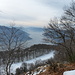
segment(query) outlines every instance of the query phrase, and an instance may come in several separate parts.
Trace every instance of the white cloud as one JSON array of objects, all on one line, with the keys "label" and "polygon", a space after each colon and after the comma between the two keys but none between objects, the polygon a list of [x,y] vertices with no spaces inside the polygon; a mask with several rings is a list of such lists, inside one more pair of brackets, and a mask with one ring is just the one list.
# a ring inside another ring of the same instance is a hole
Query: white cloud
[{"label": "white cloud", "polygon": [[60,16],[62,13],[63,9],[62,9],[64,5],[69,4],[69,2],[72,0],[62,0],[64,1],[60,0],[0,0],[0,10],[3,12],[0,12],[0,20],[1,20],[0,22],[2,25],[2,21],[4,25],[6,22],[6,20],[8,24],[8,21],[13,20],[13,17],[15,19],[16,23],[20,25],[20,24],[23,25],[21,24],[26,25],[36,25],[41,26],[39,25],[43,26],[48,23],[49,19],[55,16],[61,17]]}]

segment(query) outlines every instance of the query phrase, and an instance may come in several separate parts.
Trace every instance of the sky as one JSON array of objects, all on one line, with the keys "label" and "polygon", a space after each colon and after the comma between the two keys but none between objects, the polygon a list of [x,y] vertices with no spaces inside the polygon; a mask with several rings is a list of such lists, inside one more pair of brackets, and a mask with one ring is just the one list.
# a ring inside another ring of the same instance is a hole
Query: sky
[{"label": "sky", "polygon": [[14,22],[16,26],[33,26],[42,27],[48,25],[49,20],[55,17],[61,18],[60,17],[63,13],[63,8],[66,6],[70,5],[70,2],[73,0],[0,0],[0,25],[9,25]]}]

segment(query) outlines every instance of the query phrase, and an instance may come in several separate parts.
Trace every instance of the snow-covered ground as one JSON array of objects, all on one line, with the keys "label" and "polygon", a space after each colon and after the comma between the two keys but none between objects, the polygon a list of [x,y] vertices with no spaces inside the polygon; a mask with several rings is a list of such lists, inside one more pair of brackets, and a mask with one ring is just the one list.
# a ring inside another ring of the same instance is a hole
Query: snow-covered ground
[{"label": "snow-covered ground", "polygon": [[42,61],[45,60],[52,58],[53,58],[54,54],[55,51],[51,51],[50,53],[43,55],[34,59],[33,59],[25,62],[30,63],[35,63],[37,59],[38,60],[41,59]]},{"label": "snow-covered ground", "polygon": [[[55,51],[53,51],[49,53],[36,58],[28,61],[24,61],[27,63],[35,63],[37,60],[41,59],[42,61],[45,60],[52,58],[53,58],[54,54]],[[20,68],[23,62],[18,63],[12,64],[11,68],[11,72],[14,73],[16,72],[14,71],[18,68]]]},{"label": "snow-covered ground", "polygon": [[[29,63],[35,63],[36,61],[41,59],[42,61],[45,60],[52,58],[53,58],[54,54],[55,51],[51,51],[50,53],[43,55],[34,59],[27,61],[24,62]],[[11,73],[15,73],[16,69],[21,67],[21,66],[23,62],[18,62],[20,63],[16,63],[12,64],[11,69]],[[4,67],[5,69],[4,65],[2,66],[0,66],[0,73],[3,72],[4,72]],[[1,75],[3,75],[2,73]]]},{"label": "snow-covered ground", "polygon": [[72,71],[66,71],[62,74],[65,75],[75,75],[75,70],[70,70]]}]

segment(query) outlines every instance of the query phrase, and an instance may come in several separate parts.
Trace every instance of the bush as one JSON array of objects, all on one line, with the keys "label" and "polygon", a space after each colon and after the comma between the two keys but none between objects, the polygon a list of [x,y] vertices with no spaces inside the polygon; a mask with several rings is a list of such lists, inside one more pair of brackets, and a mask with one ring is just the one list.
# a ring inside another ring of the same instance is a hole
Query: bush
[{"label": "bush", "polygon": [[50,58],[47,62],[48,65],[49,63],[50,68],[49,66],[49,71],[52,72],[57,72],[59,70],[57,69],[61,67],[61,65],[60,64],[54,61],[55,60],[51,58],[51,60]]},{"label": "bush", "polygon": [[27,72],[28,71],[27,67],[27,63],[22,63],[22,66],[21,67],[24,72]]},{"label": "bush", "polygon": [[16,74],[14,75],[18,75],[22,73],[21,72],[20,68],[17,68],[16,70]]},{"label": "bush", "polygon": [[36,60],[35,64],[35,68],[36,68],[42,65],[42,63],[43,63],[41,59],[37,60]]}]

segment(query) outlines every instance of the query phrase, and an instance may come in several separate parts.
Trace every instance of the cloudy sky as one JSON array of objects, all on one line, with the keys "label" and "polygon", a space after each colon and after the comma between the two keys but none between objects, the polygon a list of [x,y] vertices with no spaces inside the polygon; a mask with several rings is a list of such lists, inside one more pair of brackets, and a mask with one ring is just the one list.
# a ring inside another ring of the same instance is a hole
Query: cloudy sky
[{"label": "cloudy sky", "polygon": [[0,25],[6,25],[10,24],[10,22],[14,21],[16,25],[25,26],[43,26],[47,25],[50,19],[56,16],[57,17],[59,18],[63,13],[63,8],[64,6],[68,6],[70,4],[71,0],[0,0]]}]

